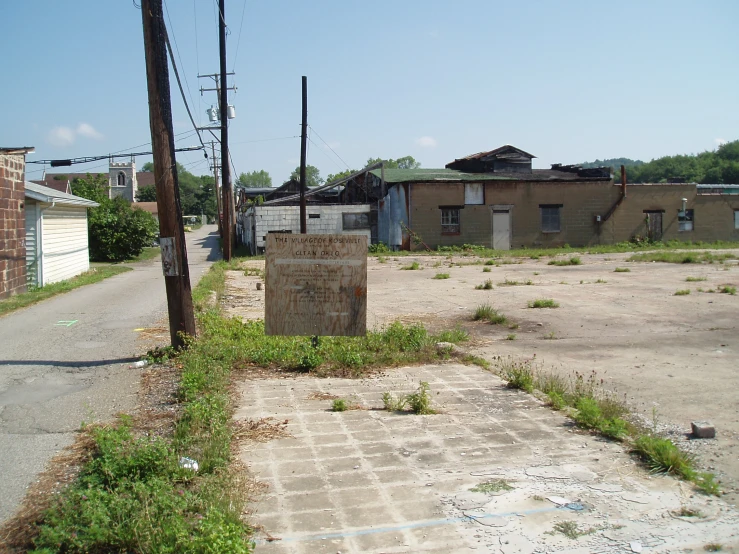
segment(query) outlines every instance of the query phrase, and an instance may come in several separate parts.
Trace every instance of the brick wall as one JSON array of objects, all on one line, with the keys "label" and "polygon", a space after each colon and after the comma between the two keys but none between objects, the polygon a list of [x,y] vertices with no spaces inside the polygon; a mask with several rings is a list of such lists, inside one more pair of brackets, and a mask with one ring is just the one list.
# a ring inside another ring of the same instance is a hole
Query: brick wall
[{"label": "brick wall", "polygon": [[[512,247],[535,246],[590,245],[608,241],[601,236],[599,226],[595,221],[595,215],[604,216],[619,197],[619,189],[607,182],[544,183],[523,182],[485,182],[484,205],[465,205],[464,185],[460,183],[415,183],[411,185],[410,216],[410,226],[429,246],[475,244],[492,247],[492,206],[497,205],[511,205]],[[540,204],[561,204],[561,231],[556,233],[542,233],[541,228]],[[460,235],[442,235],[441,230],[441,206],[464,206],[460,211]]]},{"label": "brick wall", "polygon": [[0,154],[0,299],[26,291],[25,244],[25,218],[24,201],[25,192],[24,179],[25,159],[23,155],[16,155]]}]

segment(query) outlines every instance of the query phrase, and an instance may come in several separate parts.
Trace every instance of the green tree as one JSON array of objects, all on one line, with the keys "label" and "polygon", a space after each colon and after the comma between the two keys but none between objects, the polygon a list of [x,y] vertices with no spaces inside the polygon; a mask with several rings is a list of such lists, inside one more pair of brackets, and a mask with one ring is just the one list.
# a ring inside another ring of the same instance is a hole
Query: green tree
[{"label": "green tree", "polygon": [[235,185],[247,188],[267,188],[272,186],[272,180],[268,172],[264,170],[255,171],[257,170],[246,173],[241,173],[236,181]]},{"label": "green tree", "polygon": [[107,197],[108,182],[106,176],[99,174],[93,177],[88,173],[85,178],[76,178],[72,184],[72,194],[92,200],[100,204],[97,208],[88,208],[88,225],[90,256],[93,261],[120,261],[132,258],[140,254],[144,247],[151,245],[158,233],[158,226],[152,214],[138,209],[132,209],[130,203],[121,196],[111,200]]},{"label": "green tree", "polygon": [[[191,173],[182,165],[178,162],[176,165],[177,171],[181,206],[183,215],[199,215],[203,213],[213,218],[216,217],[216,211],[215,190],[213,176],[205,175],[198,177]],[[153,172],[153,164],[150,162],[143,165]],[[140,198],[140,194],[137,194],[137,200],[142,201],[147,201]],[[142,187],[141,192],[148,187]],[[156,199],[154,190],[154,198],[152,201]]]},{"label": "green tree", "polygon": [[152,202],[156,201],[156,189],[155,185],[150,185],[139,188],[136,195],[136,200],[139,202]]},{"label": "green tree", "polygon": [[142,166],[141,171],[148,172],[152,172],[154,171],[154,167],[153,162],[147,162]]},{"label": "green tree", "polygon": [[345,170],[345,171],[334,174],[329,174],[326,179],[326,183],[330,183],[337,180],[347,177],[352,174],[358,170],[350,169]]},{"label": "green tree", "polygon": [[381,158],[372,158],[368,159],[366,164],[367,166],[378,163],[383,162],[385,163],[385,168],[394,169],[417,169],[421,167],[421,163],[417,161],[411,156],[406,156],[396,159],[388,159],[384,160]]},{"label": "green tree", "polygon": [[[314,166],[310,165],[306,165],[306,183],[308,188],[319,186],[324,183],[324,179],[321,178],[319,169]],[[300,182],[300,168],[299,166],[291,173],[290,178]]]}]

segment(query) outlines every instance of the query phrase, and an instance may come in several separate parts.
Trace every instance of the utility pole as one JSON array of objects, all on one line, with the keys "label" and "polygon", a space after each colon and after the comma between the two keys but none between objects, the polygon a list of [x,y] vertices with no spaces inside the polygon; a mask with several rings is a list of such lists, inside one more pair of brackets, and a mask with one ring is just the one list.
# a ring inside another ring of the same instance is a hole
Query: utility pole
[{"label": "utility pole", "polygon": [[221,88],[220,93],[221,145],[221,156],[222,200],[224,217],[223,226],[223,254],[226,261],[231,261],[233,244],[235,237],[235,229],[233,219],[233,199],[231,183],[228,144],[228,105],[227,94],[226,41],[225,8],[225,0],[219,0],[219,36]]},{"label": "utility pole", "polygon": [[195,336],[196,332],[188,263],[176,165],[166,46],[166,29],[163,17],[162,0],[142,0],[141,4],[152,145],[163,267],[168,307],[171,343],[173,347],[182,347],[185,343],[182,334]]},{"label": "utility pole", "polygon": [[302,75],[302,119],[301,142],[300,173],[300,220],[301,234],[307,234],[306,200],[305,196],[306,190],[306,163],[307,141],[307,77]]},{"label": "utility pole", "polygon": [[218,160],[215,155],[214,141],[211,141],[212,154],[214,177],[214,184],[216,197],[217,207],[217,214],[219,235],[223,238],[223,230],[221,218],[222,209],[221,202],[220,189],[218,183]]}]

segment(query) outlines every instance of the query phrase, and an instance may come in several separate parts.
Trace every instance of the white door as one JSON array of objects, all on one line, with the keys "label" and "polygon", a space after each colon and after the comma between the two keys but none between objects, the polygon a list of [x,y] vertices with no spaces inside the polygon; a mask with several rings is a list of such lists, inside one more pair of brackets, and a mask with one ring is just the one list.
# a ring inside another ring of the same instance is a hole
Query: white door
[{"label": "white door", "polygon": [[511,246],[510,235],[511,235],[510,216],[510,210],[504,210],[494,209],[492,219],[493,233],[493,249],[500,250],[510,250]]}]

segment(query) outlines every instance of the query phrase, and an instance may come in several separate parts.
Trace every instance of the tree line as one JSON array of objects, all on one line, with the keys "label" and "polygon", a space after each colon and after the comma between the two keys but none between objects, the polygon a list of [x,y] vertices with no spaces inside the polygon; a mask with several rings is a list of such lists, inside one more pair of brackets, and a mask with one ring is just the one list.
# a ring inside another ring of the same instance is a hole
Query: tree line
[{"label": "tree line", "polygon": [[[241,173],[235,181],[236,186],[248,188],[265,188],[272,187],[272,180],[268,172],[262,170],[245,173]],[[325,179],[321,177],[320,170],[316,167],[312,165],[306,165],[306,183],[309,188],[319,186],[325,183],[329,183],[348,176],[360,170],[357,169],[348,169],[344,171],[328,175]],[[364,167],[381,162],[385,161],[385,167],[391,169],[417,169],[422,165],[411,156],[405,156],[397,159],[390,159],[384,160],[380,158],[369,158]],[[298,166],[290,174],[289,179],[300,180],[300,167]]]},{"label": "tree line", "polygon": [[625,158],[616,158],[583,163],[583,167],[611,166],[618,170],[621,164],[626,166],[627,181],[633,183],[693,182],[701,184],[739,184],[739,140],[721,144],[716,150],[689,155],[664,156],[647,162]]}]

